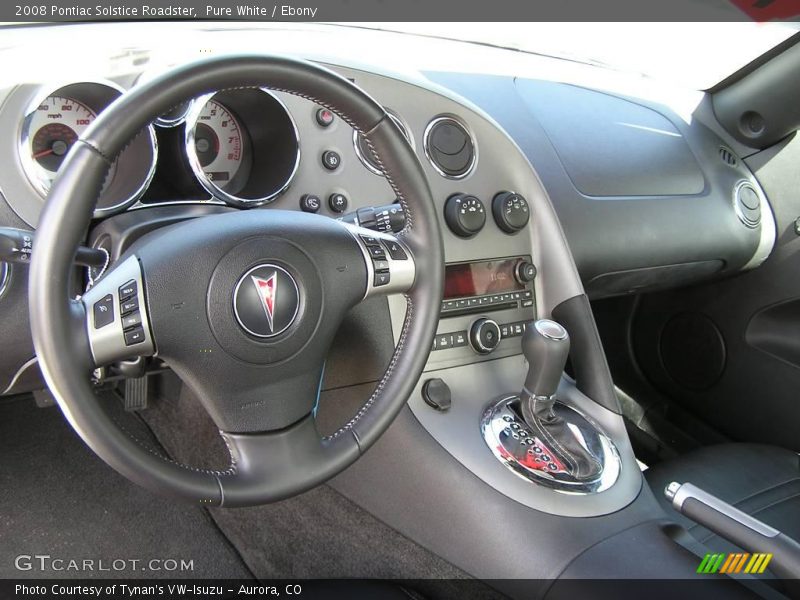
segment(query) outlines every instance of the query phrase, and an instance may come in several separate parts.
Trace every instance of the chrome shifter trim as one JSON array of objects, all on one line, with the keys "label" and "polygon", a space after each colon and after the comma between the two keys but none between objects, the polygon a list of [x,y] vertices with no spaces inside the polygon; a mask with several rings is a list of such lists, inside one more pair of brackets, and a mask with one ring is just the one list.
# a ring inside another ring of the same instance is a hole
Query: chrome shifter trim
[{"label": "chrome shifter trim", "polygon": [[554,411],[569,423],[569,428],[578,440],[599,459],[603,468],[599,476],[591,480],[575,480],[547,449],[548,445],[534,436],[522,417],[519,405],[519,396],[507,396],[490,405],[485,411],[481,420],[481,430],[484,440],[496,458],[518,476],[530,482],[545,486],[557,492],[576,495],[585,495],[603,492],[612,487],[619,477],[621,469],[621,460],[615,445],[608,436],[601,432],[598,426],[578,411],[559,402],[554,405]]}]

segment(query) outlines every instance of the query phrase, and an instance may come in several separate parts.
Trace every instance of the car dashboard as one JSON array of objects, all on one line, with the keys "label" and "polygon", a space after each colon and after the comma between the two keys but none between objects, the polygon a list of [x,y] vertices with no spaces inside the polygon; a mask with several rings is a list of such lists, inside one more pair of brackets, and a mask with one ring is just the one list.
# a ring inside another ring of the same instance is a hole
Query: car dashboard
[{"label": "car dashboard", "polygon": [[[757,266],[768,256],[775,239],[774,222],[763,192],[739,155],[743,150],[714,127],[701,93],[680,91],[595,67],[463,43],[319,25],[312,37],[304,27],[177,25],[168,30],[178,43],[165,46],[141,42],[145,27],[157,34],[161,24],[117,24],[102,31],[113,39],[102,50],[88,42],[74,50],[82,60],[58,57],[45,64],[24,63],[25,44],[6,48],[6,64],[20,64],[4,73],[0,99],[0,148],[7,159],[0,171],[0,225],[34,230],[49,187],[70,145],[115,98],[173,65],[207,55],[242,51],[292,54],[319,62],[351,80],[382,104],[415,150],[429,182],[440,218],[447,268],[444,303],[427,370],[431,372],[485,363],[485,381],[497,376],[503,357],[520,361],[519,336],[525,323],[548,314],[559,302],[585,292],[554,274],[577,268],[589,297],[599,298],[681,285]],[[141,132],[117,158],[99,199],[86,244],[103,249],[112,263],[137,238],[162,225],[224,211],[278,209],[318,213],[333,218],[374,218],[376,227],[388,227],[399,206],[372,153],[346,121],[313,101],[277,89],[226,89],[175,107]],[[2,263],[2,330],[14,341],[0,359],[0,391],[10,394],[42,388],[28,326],[26,265]],[[403,298],[394,297],[364,314],[366,336],[397,337],[405,312]],[[335,365],[353,365],[352,344],[345,343],[326,374],[330,387],[370,382],[383,366],[366,361],[343,377]],[[553,237],[566,234],[574,259],[552,253]],[[101,268],[76,277],[76,294],[103,273]],[[535,209],[552,202],[558,221]],[[76,25],[73,37],[97,31],[90,25]],[[424,423],[430,407],[411,401]],[[53,27],[50,36],[67,36],[67,29]],[[536,276],[544,263],[549,277]]]}]

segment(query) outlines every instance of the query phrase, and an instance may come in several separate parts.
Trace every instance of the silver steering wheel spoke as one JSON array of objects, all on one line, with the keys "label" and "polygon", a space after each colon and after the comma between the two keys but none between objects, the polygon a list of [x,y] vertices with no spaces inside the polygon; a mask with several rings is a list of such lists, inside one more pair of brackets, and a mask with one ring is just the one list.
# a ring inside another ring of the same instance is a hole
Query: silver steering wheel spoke
[{"label": "silver steering wheel spoke", "polygon": [[151,332],[142,271],[138,258],[134,256],[130,256],[110,269],[81,299],[85,309],[86,319],[85,325],[94,364],[98,367],[120,360],[153,355],[155,348]]},{"label": "silver steering wheel spoke", "polygon": [[416,267],[414,257],[410,249],[398,236],[388,233],[375,231],[347,223],[342,223],[351,233],[359,245],[366,264],[367,278],[366,291],[363,299],[373,296],[408,292],[413,287],[416,277]]}]

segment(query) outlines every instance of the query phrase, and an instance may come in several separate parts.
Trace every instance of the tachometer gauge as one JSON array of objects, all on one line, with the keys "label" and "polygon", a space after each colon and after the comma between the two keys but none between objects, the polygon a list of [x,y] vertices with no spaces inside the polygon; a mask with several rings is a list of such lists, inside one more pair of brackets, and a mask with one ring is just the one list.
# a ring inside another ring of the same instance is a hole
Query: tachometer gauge
[{"label": "tachometer gauge", "polygon": [[287,109],[275,95],[261,88],[238,88],[218,92],[196,99],[185,119],[185,143],[186,157],[199,183],[212,196],[232,206],[241,207],[259,206],[270,202],[287,189],[299,165],[299,147],[296,127]]},{"label": "tachometer gauge", "polygon": [[[23,143],[22,152],[28,154],[32,168],[29,174],[33,184],[44,194],[48,192],[51,184],[67,153],[83,132],[96,117],[96,113],[84,104],[72,98],[52,95],[45,98],[27,118],[23,137],[27,144]],[[113,165],[106,182],[113,179]]]},{"label": "tachometer gauge", "polygon": [[195,153],[206,177],[218,187],[231,193],[236,193],[236,177],[242,165],[243,151],[243,142],[241,128],[236,118],[222,105],[214,100],[209,100],[200,112],[194,132],[194,147]]}]

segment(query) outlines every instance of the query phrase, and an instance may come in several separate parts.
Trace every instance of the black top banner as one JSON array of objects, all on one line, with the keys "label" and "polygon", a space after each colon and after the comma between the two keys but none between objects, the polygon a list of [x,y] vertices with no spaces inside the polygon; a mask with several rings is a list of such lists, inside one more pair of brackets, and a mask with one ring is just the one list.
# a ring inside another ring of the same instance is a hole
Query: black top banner
[{"label": "black top banner", "polygon": [[490,22],[515,21],[748,21],[797,20],[800,16],[800,0],[400,0],[233,0],[10,0],[0,4],[0,22],[114,21],[119,20],[209,20],[349,22],[425,21]]}]

